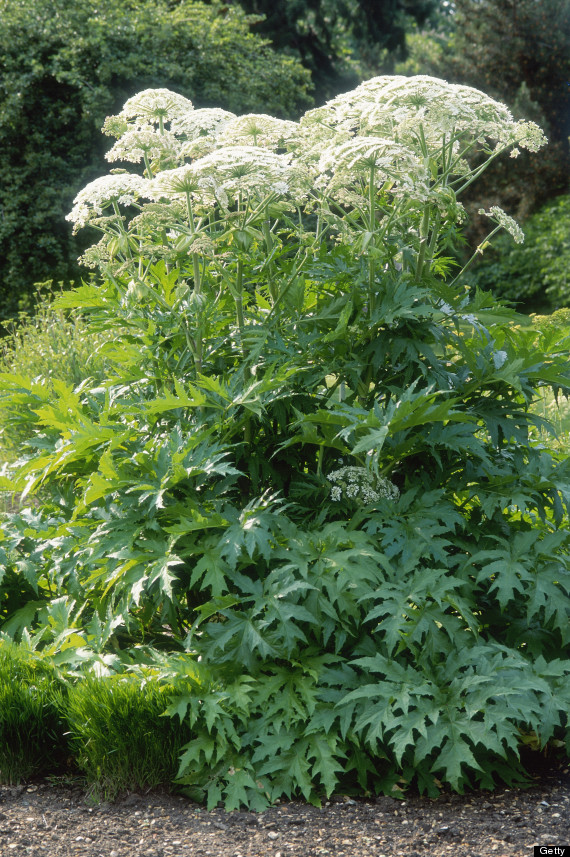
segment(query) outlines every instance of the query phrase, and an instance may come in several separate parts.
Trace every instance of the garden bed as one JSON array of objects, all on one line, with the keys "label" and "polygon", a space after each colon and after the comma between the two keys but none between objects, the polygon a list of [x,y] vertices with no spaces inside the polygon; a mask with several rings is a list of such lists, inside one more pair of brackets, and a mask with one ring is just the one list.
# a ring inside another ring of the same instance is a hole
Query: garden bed
[{"label": "garden bed", "polygon": [[42,781],[29,786],[0,787],[0,853],[4,855],[108,857],[182,857],[186,855],[210,855],[214,857],[293,857],[325,857],[330,854],[339,857],[379,857],[383,855],[482,857],[531,857],[534,844],[558,845],[570,842],[570,773],[566,767],[536,778],[536,785],[527,790],[509,789],[463,795],[444,795],[436,800],[410,796],[404,802],[387,797],[356,801],[347,797],[336,797],[319,809],[299,802],[281,804],[262,813],[207,811],[182,797],[156,792],[130,794],[114,804],[94,804],[75,783],[55,785]]}]

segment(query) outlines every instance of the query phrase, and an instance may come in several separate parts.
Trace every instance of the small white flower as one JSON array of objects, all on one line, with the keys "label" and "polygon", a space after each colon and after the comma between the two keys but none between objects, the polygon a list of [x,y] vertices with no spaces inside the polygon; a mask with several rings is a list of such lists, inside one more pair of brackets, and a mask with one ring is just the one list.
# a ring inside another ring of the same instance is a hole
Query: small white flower
[{"label": "small white flower", "polygon": [[207,203],[219,202],[226,205],[229,198],[235,202],[239,197],[262,197],[273,193],[284,196],[288,191],[291,182],[295,177],[289,156],[276,154],[260,147],[222,147],[189,164],[174,170],[164,171],[157,176],[153,183],[153,191],[157,197],[173,194],[177,195],[189,193]]},{"label": "small white flower", "polygon": [[512,133],[510,142],[517,143],[522,147],[532,152],[536,152],[545,145],[548,141],[542,130],[533,122],[521,120],[515,124]]},{"label": "small white flower", "polygon": [[322,153],[316,169],[318,174],[314,184],[328,193],[340,191],[363,181],[367,184],[372,168],[374,169],[375,183],[379,187],[389,180],[417,173],[421,170],[421,165],[417,157],[410,150],[388,138],[367,137],[363,135],[328,147]]},{"label": "small white flower", "polygon": [[188,193],[193,194],[200,191],[200,186],[198,178],[192,164],[186,164],[182,166],[174,169],[161,171],[152,182],[151,187],[153,198],[157,199],[167,196],[182,196]]},{"label": "small white flower", "polygon": [[344,466],[328,475],[328,481],[334,484],[331,490],[331,499],[337,502],[341,500],[343,494],[349,499],[363,502],[367,504],[373,503],[382,498],[396,501],[399,497],[400,493],[397,487],[384,477],[375,478],[366,468],[357,466]]},{"label": "small white flower", "polygon": [[[376,77],[364,82],[350,92],[339,95],[317,110],[308,111],[300,121],[301,130],[312,142],[314,148],[340,135],[345,137],[362,136],[388,137],[420,153],[424,140],[430,152],[437,152],[445,140],[446,145],[460,134],[463,146],[468,140],[485,148],[489,141],[496,141],[499,151],[517,145],[535,152],[546,142],[543,132],[532,122],[515,122],[508,108],[476,89],[428,76],[405,77],[396,75]],[[469,169],[464,159],[453,163],[453,174],[463,174]]]}]

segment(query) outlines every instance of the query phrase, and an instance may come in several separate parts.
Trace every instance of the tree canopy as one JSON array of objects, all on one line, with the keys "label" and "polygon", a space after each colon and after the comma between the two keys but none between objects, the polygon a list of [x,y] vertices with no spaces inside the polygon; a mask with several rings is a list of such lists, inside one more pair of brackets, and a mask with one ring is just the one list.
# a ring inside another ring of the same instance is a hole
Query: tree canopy
[{"label": "tree canopy", "polygon": [[318,104],[357,83],[359,77],[378,72],[380,63],[389,73],[395,54],[405,52],[405,35],[412,19],[423,25],[439,5],[438,0],[286,0],[276,3],[271,0],[240,0],[240,4],[247,12],[261,15],[265,17],[257,26],[257,30],[272,40],[277,49],[290,49],[311,72],[315,90],[315,99]]},{"label": "tree canopy", "polygon": [[570,2],[564,0],[499,0],[454,0],[456,27],[454,39],[453,72],[469,79],[469,84],[479,86],[487,92],[500,96],[512,104],[520,95],[522,87],[526,88],[530,99],[540,108],[548,125],[550,141],[567,143],[570,131]]}]

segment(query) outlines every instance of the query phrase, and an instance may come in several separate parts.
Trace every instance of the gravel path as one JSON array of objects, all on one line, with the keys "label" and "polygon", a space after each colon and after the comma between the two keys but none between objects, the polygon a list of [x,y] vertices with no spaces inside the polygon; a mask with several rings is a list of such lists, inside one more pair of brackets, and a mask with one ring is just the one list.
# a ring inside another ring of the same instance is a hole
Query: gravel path
[{"label": "gravel path", "polygon": [[529,790],[514,789],[457,796],[444,795],[436,801],[412,796],[404,801],[383,797],[373,800],[332,799],[321,810],[302,803],[285,803],[261,813],[207,811],[180,797],[155,793],[143,795],[132,794],[114,804],[92,805],[80,788],[46,783],[15,787],[0,787],[0,855],[39,857],[204,857],[383,857],[487,857],[532,857],[534,845],[570,845],[570,772],[565,769],[543,778]]}]

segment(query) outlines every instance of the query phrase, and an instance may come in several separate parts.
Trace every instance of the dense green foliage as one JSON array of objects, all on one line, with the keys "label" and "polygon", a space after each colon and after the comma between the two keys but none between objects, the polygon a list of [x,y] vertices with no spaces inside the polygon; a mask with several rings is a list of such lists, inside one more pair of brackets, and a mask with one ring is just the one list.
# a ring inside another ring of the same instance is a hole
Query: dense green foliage
[{"label": "dense green foliage", "polygon": [[150,673],[124,676],[104,676],[79,678],[77,674],[58,669],[51,660],[25,643],[17,646],[2,640],[0,644],[0,783],[17,784],[39,775],[83,778],[92,796],[103,799],[111,799],[126,791],[170,784],[175,776],[182,747],[190,738],[189,726],[164,715],[175,688]]},{"label": "dense green foliage", "polygon": [[527,87],[531,100],[538,106],[546,120],[550,142],[562,142],[566,147],[570,131],[570,90],[568,83],[570,76],[570,0],[541,0],[540,4],[532,0],[454,0],[455,12],[454,53],[452,59],[452,73],[467,77],[468,82],[502,98],[512,105],[523,86]]},{"label": "dense green foliage", "polygon": [[473,279],[480,288],[491,290],[497,297],[521,303],[527,308],[532,307],[543,309],[547,307],[558,308],[570,305],[570,196],[564,195],[546,205],[524,223],[525,244],[515,245],[502,235],[493,247],[485,250],[483,258],[473,273]]},{"label": "dense green foliage", "polygon": [[[547,388],[542,391],[542,398],[536,402],[534,408],[535,412],[549,421],[556,431],[556,435],[554,439],[542,430],[541,437],[544,442],[566,454],[570,454],[570,401],[568,397],[559,395],[557,391]],[[534,316],[533,322],[551,338],[556,338],[560,341],[565,341],[570,334],[570,309],[564,308],[545,316]]]},{"label": "dense green foliage", "polygon": [[[472,295],[450,257],[464,214],[458,198],[490,160],[515,147],[540,148],[542,134],[478,91],[427,78],[373,79],[296,122],[197,110],[165,91],[140,93],[105,124],[131,171],[102,177],[79,193],[70,220],[98,231],[101,241],[85,255],[102,276],[60,299],[60,306],[81,308],[97,330],[106,330],[107,377],[73,386],[54,379],[52,392],[23,374],[1,376],[0,402],[29,438],[2,485],[37,501],[4,519],[0,533],[0,605],[3,634],[78,672],[119,673],[145,668],[173,689],[167,712],[191,732],[180,759],[178,783],[213,805],[262,807],[286,795],[315,801],[339,788],[391,792],[412,782],[433,795],[442,781],[457,789],[525,778],[517,756],[521,740],[569,742],[570,657],[569,465],[532,438],[541,421],[531,409],[546,387],[570,391],[568,348],[557,331],[533,325],[483,292]],[[491,221],[521,239],[517,225],[499,209],[489,210]]]},{"label": "dense green foliage", "polygon": [[171,86],[203,106],[214,105],[237,111],[256,110],[294,116],[309,103],[307,92],[309,76],[295,59],[272,52],[266,42],[249,31],[249,19],[237,8],[186,1],[174,5],[160,0],[84,0],[0,0],[0,267],[0,318],[15,314],[38,281],[79,279],[80,271],[75,263],[83,244],[71,236],[64,218],[78,189],[103,170],[103,148],[99,131],[105,116],[117,110],[127,97],[147,86]]}]

